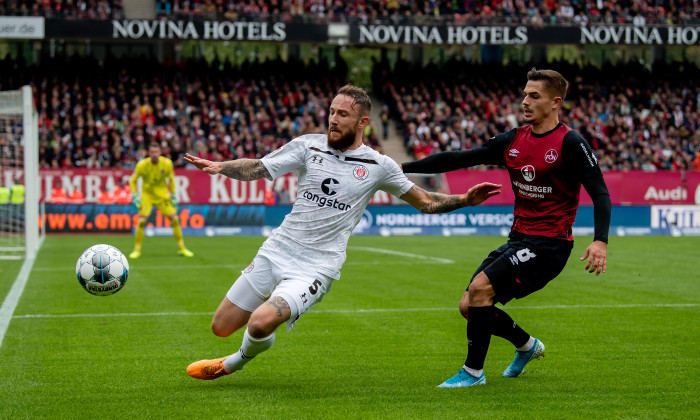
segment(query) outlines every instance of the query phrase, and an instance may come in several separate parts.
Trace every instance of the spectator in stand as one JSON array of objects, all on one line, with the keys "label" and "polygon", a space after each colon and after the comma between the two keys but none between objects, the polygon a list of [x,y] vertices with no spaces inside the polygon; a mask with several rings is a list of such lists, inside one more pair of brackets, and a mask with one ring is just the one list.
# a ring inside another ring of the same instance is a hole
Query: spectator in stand
[{"label": "spectator in stand", "polygon": [[[164,153],[177,165],[185,165],[180,158],[186,151],[209,154],[220,153],[223,159],[243,157],[257,158],[281,146],[289,136],[325,131],[325,108],[329,100],[327,92],[339,84],[341,69],[302,83],[286,80],[317,73],[315,64],[280,78],[276,73],[279,63],[260,64],[253,70],[211,70],[206,62],[191,63],[184,67],[166,67],[164,71],[168,80],[182,80],[186,89],[180,89],[180,83],[163,83],[160,75],[153,79],[139,66],[144,60],[128,60],[100,65],[88,59],[75,59],[84,61],[66,67],[77,68],[77,74],[49,76],[51,66],[46,66],[38,94],[42,120],[40,163],[42,167],[132,167],[141,157],[134,152],[152,139],[165,143]],[[106,88],[99,83],[94,74],[100,74],[110,81]],[[259,80],[242,79],[249,72],[261,75]],[[214,71],[204,82],[200,74]],[[214,62],[211,68],[219,69]]]},{"label": "spectator in stand", "polygon": [[52,189],[50,197],[47,202],[51,204],[66,204],[68,201],[68,197],[65,191],[62,186],[60,181],[55,181]]},{"label": "spectator in stand", "polygon": [[0,204],[9,204],[10,200],[11,193],[10,188],[7,187],[3,185],[0,185]]},{"label": "spectator in stand", "polygon": [[[571,73],[580,74],[570,87],[571,102],[561,111],[562,120],[588,138],[604,170],[680,170],[691,167],[695,152],[700,149],[700,112],[698,108],[697,78],[691,75],[699,71],[691,65],[687,71],[657,62],[652,71],[633,64],[621,64],[613,68],[598,69],[591,67],[571,69]],[[425,139],[435,139],[432,151],[470,149],[483,143],[482,136],[489,137],[518,126],[521,117],[518,107],[522,87],[507,81],[508,70],[497,66],[471,65],[452,61],[441,68],[417,68],[407,63],[395,64],[406,71],[388,76],[387,70],[378,64],[374,77],[381,82],[384,96],[399,130],[403,133],[407,146],[416,159],[425,154]],[[601,82],[603,73],[614,72],[629,82],[624,85]],[[570,65],[560,64],[565,70]]]},{"label": "spectator in stand", "polygon": [[291,204],[291,200],[290,193],[286,185],[286,183],[280,183],[278,188],[276,190],[277,199],[277,203],[281,205],[287,205]]},{"label": "spectator in stand", "polygon": [[264,194],[264,205],[269,205],[267,206],[275,205],[277,199],[274,191],[272,187],[269,187],[265,189]]},{"label": "spectator in stand", "polygon": [[383,105],[381,114],[382,134],[383,140],[387,140],[388,139],[389,129],[389,123],[390,119],[389,108],[387,105]]},{"label": "spectator in stand", "polygon": [[695,157],[692,163],[692,166],[695,171],[700,171],[700,151],[697,151],[695,155]]},{"label": "spectator in stand", "polygon": [[[318,23],[341,22],[360,22],[364,24],[413,24],[502,25],[525,24],[537,26],[549,24],[571,24],[582,21],[594,23],[619,24],[637,24],[641,21],[653,24],[696,24],[700,18],[696,0],[679,0],[672,2],[652,0],[638,0],[633,2],[548,0],[542,1],[505,0],[488,2],[402,1],[373,0],[345,3],[338,0],[289,0],[236,1],[208,0],[156,0],[154,4],[157,18],[188,20],[228,20]],[[0,2],[0,15],[15,16],[44,16],[48,18],[109,20],[124,18],[124,8],[121,0],[70,1],[52,0],[28,0],[23,2],[6,1]]]},{"label": "spectator in stand", "polygon": [[15,177],[14,183],[10,189],[11,194],[10,203],[13,204],[24,204],[25,196],[25,187],[21,180],[21,178],[19,175]]},{"label": "spectator in stand", "polygon": [[115,185],[113,193],[114,200],[115,204],[131,204],[132,200],[132,196],[131,194],[129,182],[125,181],[121,187]]},{"label": "spectator in stand", "polygon": [[[0,84],[34,82],[40,125],[40,166],[46,168],[101,168],[108,167],[131,168],[144,156],[145,145],[154,140],[164,144],[163,153],[178,167],[186,164],[181,160],[185,152],[209,159],[259,158],[283,145],[287,139],[301,134],[325,131],[325,111],[332,88],[339,85],[344,73],[343,66],[330,73],[320,73],[321,65],[289,66],[290,72],[280,77],[276,71],[282,63],[272,62],[234,69],[203,61],[177,65],[144,65],[144,59],[107,60],[102,66],[93,59],[74,57],[69,62],[59,58],[30,70],[19,69],[16,76],[0,71]],[[675,170],[691,167],[696,151],[700,150],[700,119],[696,68],[689,64],[683,68],[656,63],[652,71],[629,63],[602,69],[590,67],[571,69],[579,77],[572,81],[567,107],[561,111],[562,120],[589,139],[604,170],[642,169]],[[415,146],[424,155],[426,146],[439,151],[473,148],[484,142],[484,138],[518,126],[520,87],[508,80],[501,65],[493,66],[449,62],[438,72],[436,68],[422,69],[400,61],[396,66],[406,71],[388,73],[386,62],[376,64],[377,91],[387,103],[387,121],[394,120],[411,153]],[[603,75],[613,72],[630,81],[622,85],[607,82]],[[371,129],[365,143],[379,147]]]},{"label": "spectator in stand", "polygon": [[89,2],[82,0],[71,1],[51,0],[25,0],[20,2],[8,1],[4,1],[0,2],[0,15],[13,16],[43,16],[49,18],[78,19],[96,19],[103,20],[123,18],[123,8],[121,0],[97,0]]},{"label": "spectator in stand", "polygon": [[115,202],[115,197],[109,191],[105,189],[106,190],[101,190],[99,195],[98,196],[97,203],[100,204],[114,204]]},{"label": "spectator in stand", "polygon": [[68,197],[68,203],[71,204],[84,204],[85,202],[84,194],[82,192],[79,188],[73,188]]}]

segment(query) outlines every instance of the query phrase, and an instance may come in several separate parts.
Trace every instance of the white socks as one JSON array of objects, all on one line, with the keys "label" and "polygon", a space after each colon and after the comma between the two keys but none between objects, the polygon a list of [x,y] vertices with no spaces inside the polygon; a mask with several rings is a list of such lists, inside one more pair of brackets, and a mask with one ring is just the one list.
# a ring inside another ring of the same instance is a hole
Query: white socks
[{"label": "white socks", "polygon": [[274,332],[269,336],[259,339],[252,337],[246,328],[243,338],[242,344],[238,352],[226,358],[223,363],[226,371],[231,372],[243,369],[244,365],[256,356],[268,349],[273,345],[275,338],[275,334]]},{"label": "white socks", "polygon": [[529,339],[527,342],[527,343],[520,347],[517,347],[516,350],[520,352],[525,352],[531,350],[535,343],[535,337],[534,339],[531,335]]},{"label": "white socks", "polygon": [[[535,343],[535,339],[531,335],[529,339],[523,346],[515,348],[520,352],[525,352],[531,350]],[[481,376],[483,372],[483,369],[478,370],[470,368],[465,365],[463,367],[465,371],[475,378],[477,378]]]},{"label": "white socks", "polygon": [[467,373],[476,378],[479,378],[483,373],[483,369],[477,370],[470,368],[465,365],[463,367]]}]

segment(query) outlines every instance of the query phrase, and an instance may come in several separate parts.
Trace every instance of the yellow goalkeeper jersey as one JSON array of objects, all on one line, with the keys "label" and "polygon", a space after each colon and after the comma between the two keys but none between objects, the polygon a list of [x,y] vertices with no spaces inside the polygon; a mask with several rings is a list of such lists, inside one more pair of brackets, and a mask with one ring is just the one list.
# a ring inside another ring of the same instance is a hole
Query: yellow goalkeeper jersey
[{"label": "yellow goalkeeper jersey", "polygon": [[[150,157],[145,158],[138,162],[130,181],[131,191],[137,191],[137,181],[140,176],[143,180],[142,187],[142,195],[147,195],[154,199],[169,199],[168,191],[175,192],[175,187],[173,165],[172,161],[164,156],[160,156],[157,164],[152,163]],[[167,177],[169,186],[164,182]]]}]

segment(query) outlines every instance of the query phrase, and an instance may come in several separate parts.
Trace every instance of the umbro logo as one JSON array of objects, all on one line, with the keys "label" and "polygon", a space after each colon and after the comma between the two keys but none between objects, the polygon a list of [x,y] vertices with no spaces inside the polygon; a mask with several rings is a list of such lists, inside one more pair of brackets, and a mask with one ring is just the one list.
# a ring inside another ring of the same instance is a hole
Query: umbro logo
[{"label": "umbro logo", "polygon": [[509,156],[513,157],[517,157],[520,152],[516,149],[514,148],[509,150]]}]

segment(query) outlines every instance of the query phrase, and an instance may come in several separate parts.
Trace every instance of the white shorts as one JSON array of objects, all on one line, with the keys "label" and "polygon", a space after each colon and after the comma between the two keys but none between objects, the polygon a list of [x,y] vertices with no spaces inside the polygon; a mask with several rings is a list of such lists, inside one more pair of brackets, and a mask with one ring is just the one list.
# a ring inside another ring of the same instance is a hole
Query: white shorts
[{"label": "white shorts", "polygon": [[298,263],[290,256],[276,249],[269,247],[264,247],[259,250],[253,261],[242,273],[226,294],[227,298],[238,307],[251,312],[273,296],[278,296],[282,298],[290,305],[291,315],[287,323],[287,331],[291,330],[297,320],[317,303],[321,301],[324,295],[329,292],[333,281],[331,277],[316,271],[311,267]]}]

